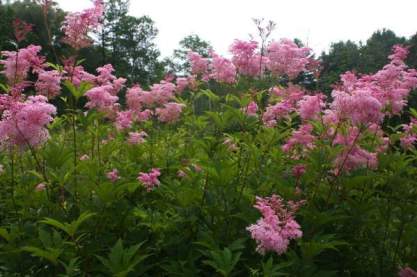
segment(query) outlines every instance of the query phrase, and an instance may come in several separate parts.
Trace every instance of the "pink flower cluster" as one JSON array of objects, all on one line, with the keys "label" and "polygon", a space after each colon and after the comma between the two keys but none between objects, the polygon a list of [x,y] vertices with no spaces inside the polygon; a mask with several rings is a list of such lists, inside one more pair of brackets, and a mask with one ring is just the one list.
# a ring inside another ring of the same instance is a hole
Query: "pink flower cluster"
[{"label": "pink flower cluster", "polygon": [[238,150],[239,149],[235,142],[230,138],[226,138],[223,143],[227,148],[229,151],[234,152]]},{"label": "pink flower cluster", "polygon": [[112,65],[108,64],[101,67],[97,68],[98,76],[94,79],[96,86],[86,92],[85,96],[90,100],[87,102],[86,107],[90,109],[96,108],[98,110],[104,112],[109,116],[113,113],[118,110],[119,104],[116,103],[119,99],[117,95],[124,85],[127,79],[121,78],[116,78],[112,73],[114,70]]},{"label": "pink flower cluster", "polygon": [[112,65],[111,64],[107,64],[103,66],[96,69],[98,75],[95,79],[95,83],[99,86],[105,86],[110,85],[113,87],[113,91],[110,93],[113,95],[117,95],[119,92],[124,86],[127,80],[124,78],[117,78],[117,77],[113,75],[114,69]]},{"label": "pink flower cluster", "polygon": [[159,169],[158,168],[154,168],[148,173],[146,173],[140,172],[138,177],[137,179],[144,185],[148,192],[152,191],[154,188],[159,186],[160,184],[160,180],[159,182],[158,178],[161,174]]},{"label": "pink flower cluster", "polygon": [[40,46],[29,45],[28,47],[19,49],[18,51],[2,51],[1,55],[7,58],[3,60],[0,60],[0,64],[4,65],[4,70],[0,73],[4,74],[8,81],[10,85],[15,85],[22,82],[26,80],[29,72],[31,71],[34,73],[42,69],[44,65],[44,57],[39,55],[41,48]]},{"label": "pink flower cluster", "polygon": [[207,77],[206,75],[208,71],[209,66],[209,62],[207,58],[204,58],[199,54],[195,52],[190,51],[187,55],[187,57],[191,65],[191,73],[194,75],[198,75],[203,76],[203,80],[205,75],[206,78]]},{"label": "pink flower cluster", "polygon": [[[119,113],[118,119],[124,118],[125,124],[121,126],[125,128],[129,128],[131,124],[136,121],[140,122],[148,120],[152,114],[156,115],[159,121],[166,123],[171,123],[177,121],[185,105],[173,101],[175,94],[178,90],[178,85],[166,81],[162,81],[158,84],[152,85],[150,91],[143,90],[137,85],[131,88],[127,91],[126,98],[128,109],[128,111]],[[184,90],[184,87],[180,88]]]},{"label": "pink flower cluster", "polygon": [[413,118],[412,118],[410,123],[408,125],[403,123],[402,127],[404,131],[402,136],[400,139],[401,142],[401,146],[405,149],[409,149],[413,148],[415,143],[417,140],[417,119]]},{"label": "pink flower cluster", "polygon": [[117,113],[115,123],[116,128],[119,130],[127,129],[132,127],[133,121],[133,117],[134,115],[132,111],[130,110],[126,110],[128,111],[121,111]]},{"label": "pink flower cluster", "polygon": [[[359,78],[352,73],[348,72],[341,76],[342,82],[341,88],[336,91],[341,90],[352,96],[357,95],[360,97],[366,97],[368,102],[371,101],[370,97],[376,98],[368,106],[376,106],[375,101],[378,101],[382,112],[387,115],[399,114],[407,103],[408,96],[411,90],[417,87],[417,70],[413,69],[409,69],[405,64],[403,60],[407,57],[408,51],[406,48],[397,45],[393,47],[393,52],[389,57],[391,62],[376,73],[372,75],[364,75]],[[376,110],[376,107],[370,107],[375,110]]]},{"label": "pink flower cluster", "polygon": [[118,96],[112,95],[113,89],[114,88],[110,85],[105,85],[107,86],[101,86],[95,87],[87,91],[85,95],[88,99],[88,101],[85,106],[90,109],[94,109],[95,108],[100,111],[106,112],[111,111],[115,104],[118,100]]},{"label": "pink flower cluster", "polygon": [[163,105],[167,103],[174,98],[176,89],[176,85],[170,82],[162,81],[158,84],[151,85],[151,90],[149,91],[142,90],[139,86],[135,86],[128,90],[126,95],[126,99],[129,109],[136,111],[140,111],[144,108],[153,108],[157,106]]},{"label": "pink flower cluster", "polygon": [[2,147],[15,145],[24,148],[25,146],[34,147],[41,145],[48,139],[49,133],[46,127],[53,119],[53,116],[56,112],[56,107],[46,102],[47,98],[43,96],[31,96],[24,102],[11,100],[8,105],[8,107],[3,111],[0,123],[0,144]]},{"label": "pink flower cluster", "polygon": [[128,143],[133,145],[140,144],[144,143],[146,141],[145,138],[149,135],[146,132],[142,131],[140,132],[129,132],[129,134]]},{"label": "pink flower cluster", "polygon": [[255,101],[251,101],[248,105],[244,110],[245,113],[249,116],[257,116],[258,108],[258,106],[256,102]]},{"label": "pink flower cluster", "polygon": [[296,106],[298,102],[302,99],[305,93],[300,86],[290,84],[288,88],[282,89],[277,87],[271,88],[271,95],[277,96],[280,100],[276,104],[268,106],[266,110],[263,115],[262,120],[264,124],[268,127],[274,127],[277,123],[278,120],[287,117],[292,111],[296,110]]},{"label": "pink flower cluster", "polygon": [[231,61],[212,52],[210,59],[204,58],[196,52],[188,52],[188,58],[191,65],[191,73],[200,77],[204,81],[209,81],[210,78],[220,82],[232,84],[236,82],[237,74],[253,77],[259,76],[267,69],[274,75],[282,76],[285,75],[292,79],[298,76],[299,73],[309,70],[315,70],[314,65],[317,63],[310,57],[310,49],[305,47],[300,47],[292,41],[288,39],[282,39],[281,41],[270,43],[267,50],[266,56],[261,55],[257,42],[253,41],[249,41],[235,40],[229,49],[232,54]]},{"label": "pink flower cluster", "polygon": [[160,122],[170,123],[178,121],[178,120],[183,108],[185,107],[185,105],[180,103],[170,102],[171,103],[166,103],[163,108],[157,108],[156,111],[156,115],[157,115]]},{"label": "pink flower cluster", "polygon": [[256,204],[254,207],[258,209],[262,214],[262,218],[257,221],[256,224],[251,225],[246,229],[251,233],[251,237],[257,242],[257,250],[260,254],[264,254],[268,251],[273,251],[280,255],[286,252],[291,240],[302,237],[302,233],[300,225],[295,221],[294,216],[296,212],[304,202],[302,201],[298,202],[288,201],[286,204],[281,197],[273,194],[271,197],[262,198],[257,196],[256,200]]},{"label": "pink flower cluster", "polygon": [[180,77],[178,78],[176,78],[176,92],[177,94],[181,94],[190,84],[190,80],[188,78]]},{"label": "pink flower cluster", "polygon": [[211,52],[211,61],[208,59],[203,57],[197,53],[193,52],[188,52],[188,58],[191,65],[191,70],[192,74],[196,75],[201,77],[203,81],[209,81],[211,78],[219,82],[232,84],[236,82],[236,68],[234,64],[230,60],[223,57],[219,55],[214,52]]},{"label": "pink flower cluster", "polygon": [[[348,171],[363,167],[374,169],[378,165],[377,153],[385,151],[389,142],[388,137],[384,137],[384,133],[380,127],[385,117],[400,113],[407,102],[407,98],[411,90],[417,87],[417,71],[413,69],[408,69],[404,63],[408,50],[397,45],[393,49],[393,54],[389,57],[391,61],[383,69],[372,75],[364,75],[359,78],[349,71],[341,76],[342,84],[332,92],[333,101],[328,109],[324,111],[323,121],[329,130],[329,135],[334,136],[333,144],[343,145],[343,149],[335,161],[336,166],[335,173],[339,175],[341,170]],[[402,145],[406,147],[411,146],[415,139],[412,133],[407,132],[413,128],[404,126],[405,134],[401,139]],[[373,150],[361,146],[362,140],[366,138],[367,134],[373,135]]]},{"label": "pink flower cluster", "polygon": [[333,102],[331,104],[331,111],[336,115],[337,121],[341,121],[346,120],[351,121],[352,124],[356,126],[364,125],[367,126],[370,124],[374,123],[378,124],[382,122],[384,115],[382,111],[382,107],[381,103],[366,90],[360,90],[352,92],[352,94],[342,91],[332,91]]},{"label": "pink flower cluster", "polygon": [[398,277],[417,277],[417,271],[416,271],[409,267],[404,267],[406,268],[401,268],[399,272],[398,273]]},{"label": "pink flower cluster", "polygon": [[215,80],[219,82],[225,83],[232,84],[236,82],[236,68],[231,61],[213,52],[212,54],[211,71],[210,77]]},{"label": "pink flower cluster", "polygon": [[112,170],[106,173],[106,175],[107,179],[114,183],[121,178],[119,175],[119,173],[117,169],[112,169]]},{"label": "pink flower cluster", "polygon": [[302,120],[317,120],[319,117],[325,105],[324,101],[325,97],[323,94],[317,94],[315,95],[306,95],[297,103],[298,109],[298,113],[299,113]]},{"label": "pink flower cluster", "polygon": [[65,34],[63,41],[75,49],[79,49],[87,47],[91,45],[91,39],[87,34],[92,31],[100,25],[100,21],[104,12],[104,6],[102,0],[94,0],[94,7],[80,12],[69,13],[66,17],[62,28]]},{"label": "pink flower cluster", "polygon": [[233,44],[230,47],[230,52],[233,54],[232,61],[236,68],[239,74],[253,77],[261,75],[261,71],[265,65],[266,61],[265,57],[261,57],[260,53],[255,53],[258,47],[258,43],[255,41],[249,41],[235,40]]},{"label": "pink flower cluster", "polygon": [[360,137],[360,130],[356,127],[351,127],[346,134],[338,133],[335,138],[333,142],[334,145],[342,145],[343,147],[342,153],[338,155],[335,161],[336,168],[335,173],[337,176],[342,170],[349,171],[359,168],[364,167],[373,168],[373,169],[377,167],[377,154],[368,151],[359,146],[358,140]]},{"label": "pink flower cluster", "polygon": [[[286,117],[295,110],[303,121],[298,130],[294,130],[292,135],[283,147],[283,151],[291,153],[293,158],[298,159],[304,152],[308,151],[314,147],[315,136],[311,125],[305,123],[309,120],[320,120],[324,125],[324,134],[319,134],[322,139],[329,140],[332,145],[342,146],[339,154],[334,161],[335,169],[335,174],[340,174],[342,170],[347,172],[360,168],[366,168],[375,169],[378,164],[377,154],[386,150],[390,139],[384,135],[381,125],[385,117],[400,113],[407,102],[407,97],[411,90],[417,87],[417,71],[413,69],[408,69],[403,61],[407,54],[407,49],[395,45],[389,64],[375,74],[358,77],[349,71],[341,76],[342,83],[332,91],[332,102],[326,105],[324,97],[320,93],[313,95],[304,95],[302,90],[295,90],[291,83],[287,89],[272,88],[271,94],[281,98],[275,105],[268,106],[263,115],[263,121],[266,126],[272,127],[276,125],[278,119]],[[417,137],[413,131],[414,121],[407,125],[403,125],[405,132],[401,139],[402,145],[406,148],[410,148],[417,139]],[[366,143],[367,138],[372,137],[372,143]]]},{"label": "pink flower cluster", "polygon": [[303,152],[304,151],[309,150],[314,148],[314,143],[316,139],[316,137],[312,134],[313,130],[313,126],[309,124],[304,124],[299,127],[299,129],[294,131],[291,136],[286,143],[282,147],[282,148],[284,152],[288,152],[292,151],[295,147],[300,146]]},{"label": "pink flower cluster", "polygon": [[68,59],[64,61],[64,70],[67,74],[67,76],[65,76],[65,79],[71,81],[71,83],[75,85],[75,86],[79,86],[82,82],[86,82],[94,84],[96,77],[92,74],[89,73],[85,71],[83,67],[79,65],[78,66],[74,66],[74,62],[75,63],[73,59]]},{"label": "pink flower cluster", "polygon": [[282,39],[278,42],[273,42],[269,44],[267,54],[268,61],[266,65],[272,74],[280,76],[285,75],[292,79],[298,76],[298,74],[307,69],[307,66],[310,61],[309,57],[310,53],[310,49],[305,47],[299,47],[296,43],[291,40],[287,39]]},{"label": "pink flower cluster", "polygon": [[39,72],[37,81],[35,84],[36,91],[38,95],[43,95],[45,96],[49,99],[53,98],[59,94],[61,90],[61,85],[60,87],[61,79],[61,73],[55,70],[45,71],[46,70]]}]

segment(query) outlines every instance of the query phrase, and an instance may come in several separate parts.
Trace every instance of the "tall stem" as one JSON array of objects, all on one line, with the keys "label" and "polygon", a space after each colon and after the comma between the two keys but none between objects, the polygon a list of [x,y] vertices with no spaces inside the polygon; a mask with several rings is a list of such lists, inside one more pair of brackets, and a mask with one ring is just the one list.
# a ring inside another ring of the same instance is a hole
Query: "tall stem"
[{"label": "tall stem", "polygon": [[75,112],[72,116],[72,123],[73,141],[73,156],[74,176],[74,186],[77,187],[77,146],[76,127],[76,117]]},{"label": "tall stem", "polygon": [[12,201],[15,212],[15,215],[17,219],[18,217],[18,212],[16,203],[15,198],[15,185],[14,162],[14,154],[13,149],[10,153],[10,157],[11,163],[10,162],[11,178],[11,186],[12,192],[11,190],[12,197]]}]

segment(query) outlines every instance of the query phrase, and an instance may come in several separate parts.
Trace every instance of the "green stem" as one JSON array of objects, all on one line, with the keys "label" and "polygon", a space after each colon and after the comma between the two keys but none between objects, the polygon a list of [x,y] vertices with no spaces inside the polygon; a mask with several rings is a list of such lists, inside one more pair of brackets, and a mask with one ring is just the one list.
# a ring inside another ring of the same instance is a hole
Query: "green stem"
[{"label": "green stem", "polygon": [[11,190],[12,197],[12,201],[15,212],[15,215],[17,219],[18,217],[18,212],[15,197],[15,180],[14,163],[14,153],[15,152],[11,151],[10,155],[11,165],[10,163],[11,175],[11,186],[12,192]]}]

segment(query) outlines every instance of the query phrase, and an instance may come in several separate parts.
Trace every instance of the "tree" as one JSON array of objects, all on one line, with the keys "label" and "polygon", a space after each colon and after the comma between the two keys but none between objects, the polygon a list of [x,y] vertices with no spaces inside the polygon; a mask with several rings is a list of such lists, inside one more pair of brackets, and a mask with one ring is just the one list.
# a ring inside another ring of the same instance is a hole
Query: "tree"
[{"label": "tree", "polygon": [[129,4],[129,0],[108,0],[106,3],[106,11],[103,23],[103,28],[100,37],[101,54],[103,63],[111,63],[116,68],[117,74],[126,76],[131,83],[139,83],[146,86],[159,79],[163,74],[163,68],[161,64],[158,60],[160,53],[154,41],[158,33],[158,31],[153,20],[149,16],[136,17],[127,15]]},{"label": "tree", "polygon": [[8,5],[1,5],[0,3],[0,50],[8,49],[11,46],[9,42],[13,37],[13,33],[12,22],[14,15],[12,8]]},{"label": "tree", "polygon": [[393,31],[386,29],[375,31],[372,35],[367,41],[365,45],[360,49],[361,55],[360,67],[359,70],[364,73],[373,73],[381,69],[384,65],[388,63],[388,57],[390,54],[393,46],[397,44],[405,44],[407,40],[403,37],[398,37]]},{"label": "tree", "polygon": [[[65,12],[63,10],[59,9],[56,3],[52,2],[47,11],[46,22],[44,19],[44,14],[43,7],[34,1],[25,0],[23,1],[17,1],[10,4],[0,5],[0,49],[14,50],[15,47],[8,42],[14,39],[12,22],[16,18],[32,25],[32,31],[28,34],[26,39],[22,42],[20,46],[23,47],[30,44],[41,45],[43,54],[49,58],[49,60],[57,62],[56,59],[53,48],[54,48],[59,52],[57,55],[65,52],[66,47],[62,45],[61,41],[63,34],[61,30],[61,26],[65,16]],[[46,26],[47,24],[50,31],[50,38]]]},{"label": "tree", "polygon": [[188,52],[192,51],[197,53],[204,57],[209,57],[209,52],[212,47],[209,42],[202,39],[196,34],[185,36],[179,43],[180,48],[174,50],[172,57],[165,59],[166,65],[169,71],[179,73],[185,73],[189,71],[190,65],[188,62],[187,57]]},{"label": "tree", "polygon": [[407,60],[407,64],[411,67],[413,68],[417,68],[417,33],[416,33],[408,40],[407,44],[409,47],[409,55]]},{"label": "tree", "polygon": [[347,71],[357,70],[359,66],[360,60],[360,50],[359,45],[349,40],[345,42],[343,41],[332,44],[328,54],[323,52],[320,58],[321,62],[322,69],[319,84],[320,89],[328,93],[331,91],[331,85],[337,82],[339,79],[340,74],[344,73]]}]

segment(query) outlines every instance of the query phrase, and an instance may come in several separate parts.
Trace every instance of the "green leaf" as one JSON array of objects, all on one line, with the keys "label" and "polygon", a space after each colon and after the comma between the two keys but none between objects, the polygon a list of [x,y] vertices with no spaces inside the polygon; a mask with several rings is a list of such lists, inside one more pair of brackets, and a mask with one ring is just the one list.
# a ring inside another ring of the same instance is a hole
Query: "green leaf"
[{"label": "green leaf", "polygon": [[62,223],[54,219],[50,218],[44,218],[46,219],[40,221],[40,223],[50,225],[67,233],[70,237],[74,237],[78,229],[83,222],[96,215],[95,213],[85,212],[80,215],[78,219],[70,223]]},{"label": "green leaf", "polygon": [[107,258],[102,257],[97,255],[97,257],[104,266],[111,272],[113,276],[123,277],[128,275],[129,273],[133,271],[136,266],[146,258],[149,256],[147,255],[138,255],[138,251],[140,247],[143,243],[142,243],[126,248],[123,247],[123,243],[120,238],[116,243],[110,250],[110,252]]},{"label": "green leaf", "polygon": [[11,240],[11,237],[8,231],[4,228],[0,228],[0,237],[1,237],[7,241],[8,242],[12,241]]},{"label": "green leaf", "polygon": [[42,249],[35,247],[31,246],[22,247],[23,252],[24,251],[29,252],[34,256],[45,259],[55,265],[57,265],[59,256],[62,254],[63,250],[61,249],[52,248]]}]

